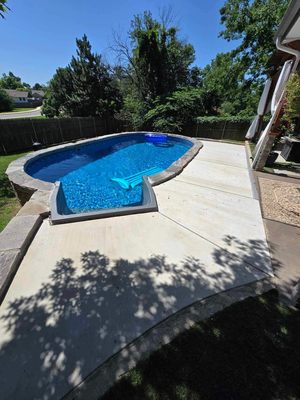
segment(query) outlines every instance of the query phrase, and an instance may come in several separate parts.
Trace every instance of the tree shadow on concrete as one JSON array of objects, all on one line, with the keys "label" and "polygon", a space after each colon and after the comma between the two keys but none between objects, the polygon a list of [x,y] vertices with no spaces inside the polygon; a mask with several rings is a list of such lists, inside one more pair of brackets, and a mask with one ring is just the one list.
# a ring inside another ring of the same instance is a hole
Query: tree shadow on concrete
[{"label": "tree shadow on concrete", "polygon": [[[184,307],[212,294],[262,278],[266,275],[246,264],[243,258],[236,257],[227,251],[219,248],[212,254],[216,267],[209,270],[200,259],[188,256],[178,264],[169,262],[166,255],[156,255],[132,262],[125,259],[112,260],[98,251],[90,251],[81,255],[81,266],[75,264],[73,260],[66,258],[59,261],[53,269],[48,281],[33,295],[19,298],[7,304],[2,311],[0,319],[0,333],[2,345],[0,351],[0,377],[1,399],[41,399],[45,400],[61,398],[67,391],[82,381],[88,374],[109,357],[151,327]],[[246,244],[241,243],[246,253],[245,257],[253,258],[257,252],[268,254],[263,241],[257,241]],[[176,398],[166,388],[168,398]],[[166,387],[172,386],[175,381],[166,382]],[[198,374],[196,369],[192,374]]]}]

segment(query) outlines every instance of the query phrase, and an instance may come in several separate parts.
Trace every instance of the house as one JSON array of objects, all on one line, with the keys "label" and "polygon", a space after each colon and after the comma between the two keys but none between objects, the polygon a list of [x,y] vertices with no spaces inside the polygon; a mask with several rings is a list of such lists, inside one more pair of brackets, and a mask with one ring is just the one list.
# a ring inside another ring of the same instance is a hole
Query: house
[{"label": "house", "polygon": [[[293,72],[299,72],[300,50],[300,0],[293,0],[285,14],[276,34],[274,39],[276,46],[276,51],[269,62],[269,75],[257,109],[257,116],[253,121],[246,135],[247,139],[259,138],[255,150],[252,168],[256,170],[263,170],[276,137],[280,134],[280,125],[284,107],[285,93],[286,84]],[[262,131],[262,121],[264,116],[270,112],[271,117],[265,129]]]},{"label": "house", "polygon": [[43,100],[45,96],[45,92],[43,90],[39,90],[23,91],[18,90],[4,89],[13,101],[15,107],[36,107],[42,105]]},{"label": "house", "polygon": [[26,91],[15,90],[9,89],[4,89],[13,101],[15,107],[26,107],[26,106],[29,102],[28,92]]},{"label": "house", "polygon": [[31,92],[31,96],[34,100],[38,100],[43,101],[43,100],[45,96],[45,92],[42,90],[36,90],[32,89]]}]

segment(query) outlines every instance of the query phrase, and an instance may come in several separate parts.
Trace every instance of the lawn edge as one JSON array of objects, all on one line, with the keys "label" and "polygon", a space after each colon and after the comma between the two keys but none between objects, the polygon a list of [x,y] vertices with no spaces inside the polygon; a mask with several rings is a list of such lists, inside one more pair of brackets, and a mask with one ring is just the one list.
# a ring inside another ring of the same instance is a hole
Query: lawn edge
[{"label": "lawn edge", "polygon": [[266,278],[233,288],[198,301],[172,315],[147,331],[107,360],[87,376],[83,381],[64,396],[63,400],[98,400],[118,381],[131,369],[135,367],[139,361],[145,360],[152,353],[158,350],[163,346],[171,342],[177,336],[197,323],[212,316],[214,314],[235,303],[243,300],[247,298],[260,295],[274,288],[272,277],[266,277]]}]

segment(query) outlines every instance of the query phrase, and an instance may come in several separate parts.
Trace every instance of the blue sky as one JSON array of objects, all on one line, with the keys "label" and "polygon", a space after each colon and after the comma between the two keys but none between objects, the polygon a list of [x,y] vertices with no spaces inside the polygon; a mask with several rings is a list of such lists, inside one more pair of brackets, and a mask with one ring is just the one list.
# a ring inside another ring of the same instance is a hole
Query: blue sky
[{"label": "blue sky", "polygon": [[102,54],[108,62],[114,63],[114,56],[109,49],[113,42],[113,31],[119,32],[125,36],[129,29],[132,16],[149,9],[156,17],[162,8],[171,6],[177,21],[181,29],[181,36],[192,44],[196,51],[196,65],[205,66],[219,52],[227,51],[235,47],[235,43],[229,43],[217,36],[221,29],[219,10],[225,0],[122,0],[112,0],[108,1],[96,0],[8,0],[8,5],[12,10],[6,14],[6,20],[0,20],[0,73],[11,71],[22,78],[26,82],[32,84],[36,82],[45,83],[52,77],[57,67],[67,65],[75,51],[75,38],[81,36],[86,33],[95,51]]}]

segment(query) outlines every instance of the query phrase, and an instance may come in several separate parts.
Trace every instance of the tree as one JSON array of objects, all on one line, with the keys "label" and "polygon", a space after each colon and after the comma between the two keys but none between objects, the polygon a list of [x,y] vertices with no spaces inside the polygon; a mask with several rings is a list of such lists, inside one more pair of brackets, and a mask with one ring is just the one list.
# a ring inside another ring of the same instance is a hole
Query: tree
[{"label": "tree", "polygon": [[90,43],[85,34],[82,39],[76,39],[77,49],[77,57],[73,56],[69,65],[65,68],[59,68],[50,82],[43,108],[43,113],[48,116],[56,116],[63,114],[70,116],[103,116],[112,115],[120,109],[121,103],[121,96],[110,75],[108,66],[103,63],[100,55],[92,52]]},{"label": "tree", "polygon": [[11,89],[15,90],[26,91],[30,90],[30,85],[22,81],[20,77],[16,76],[15,76],[10,70],[8,74],[4,73],[0,79],[0,88],[7,89]]},{"label": "tree", "polygon": [[69,66],[65,68],[58,68],[55,73],[49,84],[43,104],[42,110],[43,114],[49,117],[53,117],[61,115],[68,115],[69,111],[66,103],[68,98],[72,95],[73,89],[72,78],[72,74]]},{"label": "tree", "polygon": [[11,99],[7,93],[2,89],[0,89],[0,112],[11,111],[13,108],[13,103]]},{"label": "tree", "polygon": [[206,66],[203,70],[203,87],[208,91],[215,93],[216,97],[215,101],[218,106],[219,112],[224,115],[255,115],[261,87],[260,81],[257,83],[250,78],[245,77],[245,73],[243,65],[239,61],[234,59],[233,53],[229,52],[227,53],[219,53],[212,61],[210,65]]},{"label": "tree", "polygon": [[165,132],[173,132],[177,133],[182,131],[192,125],[195,118],[200,116],[216,114],[215,94],[202,88],[185,87],[177,90],[167,97],[163,103],[158,102],[145,116],[146,124],[150,125],[152,129]]},{"label": "tree", "polygon": [[32,87],[33,90],[45,90],[45,86],[38,83],[35,83]]},{"label": "tree", "polygon": [[0,17],[3,18],[4,18],[4,13],[9,10],[9,7],[6,5],[7,1],[8,0],[0,0]]},{"label": "tree", "polygon": [[221,18],[221,22],[225,28],[219,35],[229,41],[234,40],[240,41],[237,47],[234,51],[233,55],[243,67],[245,73],[252,76],[254,80],[263,76],[266,72],[266,67],[269,59],[272,53],[275,49],[274,42],[274,36],[280,22],[289,4],[290,0],[227,0],[224,5],[220,10]]},{"label": "tree", "polygon": [[160,21],[154,19],[149,11],[145,11],[142,15],[138,15],[134,16],[129,33],[130,44],[128,45],[117,37],[115,37],[116,44],[114,48],[123,64],[123,68],[126,72],[127,76],[123,81],[122,88],[124,91],[124,108],[122,111],[122,116],[130,119],[135,128],[143,128],[146,113],[153,107],[160,103],[163,104],[166,97],[171,95],[175,91],[182,87],[192,85],[196,86],[199,82],[199,71],[195,69],[192,74],[190,66],[194,60],[194,49],[192,45],[183,41],[179,37],[179,29],[175,26],[171,24],[171,21],[167,14],[163,15]]},{"label": "tree", "polygon": [[144,101],[152,102],[158,96],[166,96],[179,87],[187,84],[189,76],[189,68],[194,59],[194,49],[192,45],[187,43],[180,39],[178,35],[179,29],[174,26],[167,26],[170,22],[168,18],[162,17],[162,21],[158,21],[153,18],[151,12],[146,11],[141,15],[135,15],[131,23],[131,28],[129,32],[130,46],[115,35],[115,44],[114,48],[120,60],[125,61],[125,66],[127,74],[135,90],[138,97]]},{"label": "tree", "polygon": [[132,45],[132,74],[136,78],[132,80],[136,83],[140,97],[152,100],[159,96],[164,96],[169,94],[180,86],[187,84],[189,73],[189,67],[194,60],[194,49],[191,44],[187,44],[178,38],[178,28],[173,26],[168,27],[162,22],[154,20],[149,10],[142,15],[135,16],[131,25],[131,30],[129,33]]}]

